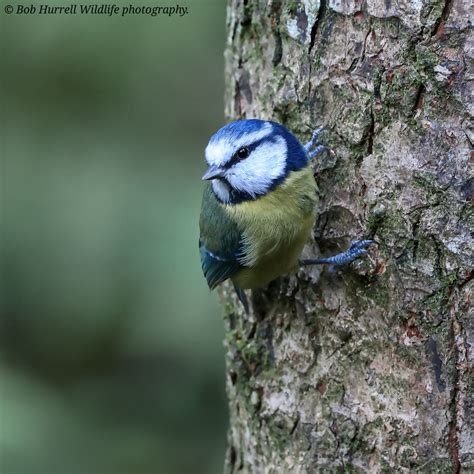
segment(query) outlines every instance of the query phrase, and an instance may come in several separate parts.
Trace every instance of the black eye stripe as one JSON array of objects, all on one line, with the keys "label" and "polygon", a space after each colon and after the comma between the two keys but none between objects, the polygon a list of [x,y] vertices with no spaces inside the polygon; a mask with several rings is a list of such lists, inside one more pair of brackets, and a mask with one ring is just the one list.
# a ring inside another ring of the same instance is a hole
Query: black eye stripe
[{"label": "black eye stripe", "polygon": [[233,155],[231,159],[225,164],[224,168],[229,168],[241,161],[245,158],[238,158],[237,153],[240,149],[244,148],[248,149],[249,152],[246,158],[252,153],[251,152],[254,150],[264,142],[269,141],[275,143],[275,138],[273,137],[265,137],[251,144],[240,147],[239,148]]},{"label": "black eye stripe", "polygon": [[[239,149],[235,151],[231,159],[225,166],[227,168],[233,167],[232,166],[250,156],[251,152],[255,147],[254,145],[246,146],[239,147]],[[245,150],[246,152],[241,156],[239,156],[239,152]]]},{"label": "black eye stripe", "polygon": [[244,159],[248,157],[250,153],[250,151],[248,147],[244,146],[239,148],[234,155],[240,159]]}]

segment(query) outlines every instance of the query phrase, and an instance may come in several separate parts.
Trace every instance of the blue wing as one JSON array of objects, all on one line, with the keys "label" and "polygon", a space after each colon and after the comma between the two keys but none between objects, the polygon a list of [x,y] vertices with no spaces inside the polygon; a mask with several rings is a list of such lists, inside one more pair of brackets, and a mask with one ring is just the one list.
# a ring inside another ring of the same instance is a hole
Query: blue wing
[{"label": "blue wing", "polygon": [[232,256],[222,256],[208,250],[200,239],[199,245],[202,269],[210,290],[214,289],[217,285],[229,278],[233,275],[242,267],[236,258]]}]

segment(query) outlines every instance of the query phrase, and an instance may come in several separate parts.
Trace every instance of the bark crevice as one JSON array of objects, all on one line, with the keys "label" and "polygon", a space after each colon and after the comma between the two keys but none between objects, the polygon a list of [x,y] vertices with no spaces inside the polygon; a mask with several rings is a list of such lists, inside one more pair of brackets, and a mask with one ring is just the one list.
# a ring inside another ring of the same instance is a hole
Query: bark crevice
[{"label": "bark crevice", "polygon": [[311,54],[311,52],[314,46],[318,29],[322,24],[323,19],[326,9],[326,0],[320,0],[319,9],[314,23],[311,28],[310,37],[310,41],[308,49],[308,54]]},{"label": "bark crevice", "polygon": [[455,0],[445,0],[445,2],[440,16],[436,22],[433,29],[431,36],[437,36],[441,35],[444,31],[444,25],[447,20],[452,8],[454,1]]}]

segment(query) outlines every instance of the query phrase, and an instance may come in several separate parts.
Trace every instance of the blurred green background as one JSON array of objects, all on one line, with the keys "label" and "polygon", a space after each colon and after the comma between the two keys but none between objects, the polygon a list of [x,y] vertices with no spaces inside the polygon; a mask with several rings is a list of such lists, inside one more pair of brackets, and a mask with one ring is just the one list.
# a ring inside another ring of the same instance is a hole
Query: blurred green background
[{"label": "blurred green background", "polygon": [[225,43],[225,2],[218,0],[179,2],[190,7],[187,17],[147,16],[8,16],[0,10],[1,118],[1,230],[0,473],[5,474],[222,473],[227,415],[224,388],[223,327],[216,295],[211,295],[201,274],[198,252],[198,221],[204,166],[203,151],[211,134],[223,124],[223,51]]}]

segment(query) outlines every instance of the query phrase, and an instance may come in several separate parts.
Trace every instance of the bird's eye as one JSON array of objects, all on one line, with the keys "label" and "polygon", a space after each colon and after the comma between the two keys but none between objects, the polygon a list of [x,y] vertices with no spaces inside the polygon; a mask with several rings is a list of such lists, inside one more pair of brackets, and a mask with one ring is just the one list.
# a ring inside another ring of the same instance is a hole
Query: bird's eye
[{"label": "bird's eye", "polygon": [[244,159],[248,157],[250,153],[250,149],[249,151],[248,147],[242,147],[237,150],[236,154],[239,159]]}]

